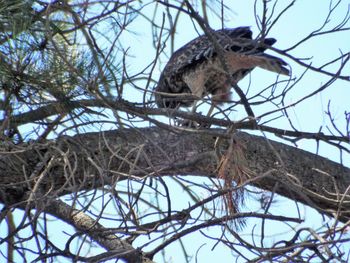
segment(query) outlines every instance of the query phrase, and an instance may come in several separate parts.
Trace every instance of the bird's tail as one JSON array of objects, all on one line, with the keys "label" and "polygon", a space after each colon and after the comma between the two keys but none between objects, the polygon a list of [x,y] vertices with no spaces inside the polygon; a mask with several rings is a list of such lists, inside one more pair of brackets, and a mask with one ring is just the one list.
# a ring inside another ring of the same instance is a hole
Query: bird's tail
[{"label": "bird's tail", "polygon": [[256,66],[280,74],[289,76],[290,74],[289,68],[284,67],[288,65],[286,62],[281,59],[267,54],[264,54],[259,56],[258,55],[254,55],[254,59],[256,62]]}]

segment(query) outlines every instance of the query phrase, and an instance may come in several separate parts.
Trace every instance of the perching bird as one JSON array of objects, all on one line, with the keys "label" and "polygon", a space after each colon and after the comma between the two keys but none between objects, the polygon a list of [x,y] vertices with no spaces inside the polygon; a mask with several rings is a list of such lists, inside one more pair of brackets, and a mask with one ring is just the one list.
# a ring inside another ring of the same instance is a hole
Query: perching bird
[{"label": "perching bird", "polygon": [[[268,47],[273,45],[277,41],[272,38],[266,38],[262,41],[252,39],[252,31],[247,27],[240,27],[232,29],[225,29],[214,31],[212,34],[224,52],[217,52],[212,41],[205,35],[200,36],[193,40],[174,52],[164,69],[160,77],[158,84],[155,89],[155,100],[158,107],[167,107],[174,108],[178,106],[191,106],[195,100],[211,94],[213,103],[218,104],[225,102],[230,101],[231,97],[230,89],[256,67],[258,67],[284,75],[289,75],[289,70],[285,67],[287,64],[282,59],[263,53]],[[221,53],[225,56],[219,56]]]}]

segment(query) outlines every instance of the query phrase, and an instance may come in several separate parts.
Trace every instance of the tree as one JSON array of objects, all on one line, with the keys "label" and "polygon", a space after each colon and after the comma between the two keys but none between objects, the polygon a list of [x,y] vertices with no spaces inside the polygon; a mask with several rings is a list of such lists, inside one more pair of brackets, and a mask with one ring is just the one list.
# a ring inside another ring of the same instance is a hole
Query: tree
[{"label": "tree", "polygon": [[[300,12],[311,12],[307,3],[294,1],[247,1],[242,5],[248,18],[255,19],[254,33],[258,40],[275,35],[279,44],[267,51],[286,60],[294,73],[289,79],[256,70],[239,83],[240,95],[235,94],[233,101],[215,110],[210,117],[204,114],[210,104],[210,98],[203,98],[196,110],[155,108],[153,89],[161,71],[172,52],[186,42],[183,35],[190,34],[188,40],[204,32],[210,35],[212,28],[231,27],[231,21],[240,7],[226,1],[56,1],[17,0],[0,2],[1,137],[0,174],[1,230],[0,241],[1,257],[9,262],[30,261],[113,261],[138,262],[167,261],[176,245],[184,262],[193,262],[203,254],[212,258],[216,250],[227,249],[227,262],[235,258],[239,261],[309,262],[348,261],[350,202],[349,190],[350,116],[348,104],[338,104],[342,99],[346,102],[349,96],[349,54],[347,39],[350,27],[347,1],[330,1],[320,8],[319,27],[306,23],[308,18]],[[302,225],[309,217],[301,212],[302,203],[312,208],[325,219],[321,225]],[[295,201],[294,205],[285,209],[279,196],[283,196]],[[328,98],[326,109],[321,108],[320,93]],[[187,127],[183,120],[194,122],[200,125]],[[277,226],[285,235],[274,235]],[[316,124],[301,124],[305,119],[309,122],[314,119]],[[292,22],[301,34],[291,34],[294,29]],[[275,212],[277,207],[284,208],[283,214]],[[319,43],[327,46],[319,50]],[[302,30],[297,23],[304,23]]]}]

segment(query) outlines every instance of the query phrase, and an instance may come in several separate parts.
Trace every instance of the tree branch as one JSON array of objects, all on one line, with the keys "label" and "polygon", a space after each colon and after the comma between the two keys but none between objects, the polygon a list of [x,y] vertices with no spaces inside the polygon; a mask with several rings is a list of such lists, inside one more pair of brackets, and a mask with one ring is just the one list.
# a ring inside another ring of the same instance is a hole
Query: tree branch
[{"label": "tree branch", "polygon": [[[123,259],[127,262],[145,263],[143,262],[151,263],[152,261],[150,259],[143,256],[141,251],[132,247],[128,242],[122,240],[113,234],[112,235],[113,231],[105,229],[103,226],[87,215],[83,212],[73,208],[61,201],[57,201],[53,200],[43,209],[47,212],[55,216],[69,224],[73,226],[78,230],[88,235],[108,251],[108,257],[116,259]],[[104,261],[108,258],[103,258]]]},{"label": "tree branch", "polygon": [[[209,133],[193,131],[174,133],[156,128],[143,128],[141,129],[126,129],[77,135],[73,137],[63,137],[55,142],[51,141],[29,145],[12,146],[2,150],[0,165],[0,202],[14,206],[27,201],[37,177],[43,173],[42,168],[50,159],[50,169],[46,169],[46,174],[35,189],[43,194],[59,196],[83,190],[95,189],[104,185],[113,185],[120,180],[147,178],[151,176],[195,175],[200,176],[216,177],[215,143],[216,139],[212,134],[222,134],[222,146],[227,147],[229,142],[225,138],[225,131],[220,129],[211,129]],[[311,206],[323,212],[345,221],[350,218],[350,199],[348,186],[350,185],[350,169],[327,159],[296,148],[245,133],[239,131],[237,138],[243,146],[250,178],[247,183],[279,194]],[[74,170],[70,167],[80,167]],[[133,150],[140,147],[139,151]]]}]

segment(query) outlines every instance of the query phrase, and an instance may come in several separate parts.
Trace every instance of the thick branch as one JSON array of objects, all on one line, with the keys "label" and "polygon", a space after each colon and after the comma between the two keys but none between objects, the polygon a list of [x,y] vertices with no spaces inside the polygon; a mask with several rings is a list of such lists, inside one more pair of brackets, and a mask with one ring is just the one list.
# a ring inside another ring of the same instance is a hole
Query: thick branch
[{"label": "thick branch", "polygon": [[[174,134],[158,128],[144,128],[83,134],[72,137],[62,137],[56,142],[48,142],[44,144],[24,145],[14,148],[3,149],[0,161],[0,202],[11,205],[27,200],[30,193],[33,189],[47,195],[57,196],[88,189],[95,189],[104,184],[113,184],[118,181],[130,178],[142,178],[150,176],[180,175],[216,176],[217,165],[214,145],[216,140],[211,134],[224,134],[224,130],[212,129],[210,134],[205,132],[193,131]],[[324,158],[296,148],[255,136],[240,132],[236,137],[244,147],[249,173],[249,183],[259,187],[307,204],[329,214],[336,213],[343,221],[350,218],[350,197],[347,189],[350,184],[350,169]],[[227,147],[227,140],[222,138],[220,147]],[[33,186],[40,175],[40,185]]]},{"label": "thick branch", "polygon": [[120,258],[126,260],[126,262],[137,262],[141,263],[146,262],[151,263],[152,261],[142,255],[141,251],[135,249],[128,243],[115,236],[112,231],[107,231],[102,225],[98,223],[92,218],[85,214],[84,212],[74,209],[61,201],[51,201],[49,205],[45,207],[45,211],[53,215],[70,224],[80,231],[87,234],[98,243],[107,250],[110,258],[118,259]]}]

